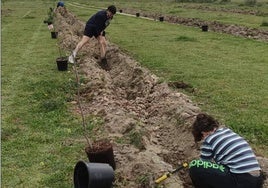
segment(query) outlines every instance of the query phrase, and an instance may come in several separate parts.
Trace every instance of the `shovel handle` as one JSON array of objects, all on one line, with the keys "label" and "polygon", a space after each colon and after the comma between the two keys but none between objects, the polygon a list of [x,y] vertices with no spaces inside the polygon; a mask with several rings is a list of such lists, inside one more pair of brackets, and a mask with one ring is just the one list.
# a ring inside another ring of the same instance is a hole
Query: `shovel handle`
[{"label": "shovel handle", "polygon": [[171,175],[167,174],[165,174],[159,178],[154,182],[157,183],[157,184],[163,181],[169,177]]},{"label": "shovel handle", "polygon": [[186,163],[184,163],[179,167],[170,173],[172,173],[172,174],[178,171],[187,167],[188,167],[188,163],[184,162]]},{"label": "shovel handle", "polygon": [[188,163],[184,162],[186,163],[183,163],[180,167],[176,169],[172,172],[171,173],[167,173],[162,176],[156,180],[155,181],[156,184],[158,184],[166,179],[172,174],[182,169],[187,167],[188,165]]}]

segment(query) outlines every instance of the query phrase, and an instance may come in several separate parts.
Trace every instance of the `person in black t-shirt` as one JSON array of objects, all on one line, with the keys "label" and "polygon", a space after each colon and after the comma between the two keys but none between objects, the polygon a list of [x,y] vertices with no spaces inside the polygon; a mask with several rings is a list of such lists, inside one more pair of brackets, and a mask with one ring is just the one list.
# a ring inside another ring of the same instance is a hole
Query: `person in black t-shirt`
[{"label": "person in black t-shirt", "polygon": [[70,63],[74,63],[74,60],[76,56],[79,51],[89,40],[91,38],[94,36],[98,41],[100,45],[101,67],[107,70],[109,67],[107,66],[106,53],[106,45],[107,47],[105,36],[105,29],[109,24],[111,20],[116,13],[116,8],[113,4],[105,10],[100,11],[95,14],[91,17],[89,19],[86,24],[83,37],[74,50],[68,59]]}]

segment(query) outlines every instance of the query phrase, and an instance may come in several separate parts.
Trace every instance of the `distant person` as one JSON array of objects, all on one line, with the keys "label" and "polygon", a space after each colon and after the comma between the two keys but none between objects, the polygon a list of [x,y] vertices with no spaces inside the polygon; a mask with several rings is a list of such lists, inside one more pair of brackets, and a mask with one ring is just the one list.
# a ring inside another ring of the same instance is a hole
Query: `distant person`
[{"label": "distant person", "polygon": [[57,3],[57,8],[60,7],[64,7],[64,2],[60,1]]},{"label": "distant person", "polygon": [[111,20],[116,13],[116,8],[113,4],[105,10],[100,11],[95,14],[91,17],[89,19],[86,24],[84,32],[84,34],[81,41],[77,44],[76,48],[74,49],[72,53],[69,57],[69,61],[70,63],[74,63],[75,58],[80,49],[94,36],[98,41],[100,45],[100,56],[101,60],[100,64],[102,68],[106,70],[110,70],[110,68],[107,63],[106,54],[106,49],[107,45],[105,35],[105,28],[109,25]]},{"label": "distant person", "polygon": [[219,123],[212,117],[204,113],[202,113],[197,115],[196,119],[192,126],[192,133],[196,142],[202,141],[200,159],[192,161],[189,166],[189,172],[193,183],[196,188],[261,188],[263,183],[263,177],[260,166],[252,149],[248,143],[241,137],[228,128],[223,128],[219,127]]}]

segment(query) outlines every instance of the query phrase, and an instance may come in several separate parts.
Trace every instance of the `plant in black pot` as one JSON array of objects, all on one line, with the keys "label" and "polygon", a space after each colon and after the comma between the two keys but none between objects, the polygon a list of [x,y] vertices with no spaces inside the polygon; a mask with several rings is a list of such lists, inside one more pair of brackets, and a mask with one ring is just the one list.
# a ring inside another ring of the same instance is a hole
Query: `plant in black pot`
[{"label": "plant in black pot", "polygon": [[56,31],[55,24],[50,24],[49,26],[48,24],[48,29],[49,29],[51,33],[51,37],[52,39],[56,39],[58,36],[58,32]]},{"label": "plant in black pot", "polygon": [[55,15],[53,8],[50,7],[47,13],[47,17],[44,21],[44,23],[47,23],[48,25],[53,24],[53,20]]},{"label": "plant in black pot", "polygon": [[80,87],[80,81],[77,69],[76,62],[74,65],[74,70],[76,75],[77,89],[77,99],[80,111],[82,118],[82,126],[84,131],[84,135],[86,139],[87,143],[87,146],[85,147],[85,151],[90,162],[102,163],[106,163],[109,164],[114,170],[116,167],[113,153],[113,149],[112,145],[109,140],[105,139],[97,139],[92,142],[88,137],[86,123],[81,102],[80,95],[80,90],[79,85]]},{"label": "plant in black pot", "polygon": [[47,13],[47,17],[44,21],[44,23],[47,23],[49,31],[51,32],[51,38],[56,39],[57,37],[58,31],[57,33],[54,27],[54,19],[56,14],[55,13],[53,9],[53,8],[50,7]]},{"label": "plant in black pot", "polygon": [[73,67],[75,72],[77,84],[77,98],[78,106],[80,110],[80,113],[82,117],[82,127],[84,131],[84,136],[87,142],[87,146],[85,147],[85,151],[88,158],[90,162],[79,161],[76,165],[74,171],[74,187],[77,188],[87,187],[102,188],[108,188],[112,187],[112,182],[114,181],[114,177],[115,163],[112,144],[107,140],[103,139],[96,141],[92,142],[88,136],[85,118],[84,113],[81,102],[80,91],[80,81],[77,69],[76,62]]},{"label": "plant in black pot", "polygon": [[56,59],[57,67],[59,71],[66,71],[68,68],[68,57],[65,55],[63,55],[63,50],[62,50],[58,39],[57,47],[58,46],[59,55],[61,55],[57,58]]},{"label": "plant in black pot", "polygon": [[160,22],[163,22],[164,20],[164,16],[160,16],[159,19]]},{"label": "plant in black pot", "polygon": [[208,25],[202,25],[201,28],[203,32],[207,32],[208,30]]},{"label": "plant in black pot", "polygon": [[53,24],[49,25],[48,27],[51,32],[51,37],[52,39],[56,39],[58,37],[58,33],[55,29]]}]

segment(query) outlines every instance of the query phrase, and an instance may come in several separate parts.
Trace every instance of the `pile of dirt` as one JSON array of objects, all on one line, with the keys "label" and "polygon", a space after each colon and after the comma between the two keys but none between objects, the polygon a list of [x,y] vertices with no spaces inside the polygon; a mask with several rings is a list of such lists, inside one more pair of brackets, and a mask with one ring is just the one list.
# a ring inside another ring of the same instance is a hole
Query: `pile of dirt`
[{"label": "pile of dirt", "polygon": [[[113,187],[123,188],[127,187],[136,188],[154,187],[154,180],[164,173],[173,169],[179,164],[197,157],[198,153],[190,131],[190,126],[195,118],[196,114],[200,113],[200,109],[186,96],[171,89],[167,83],[160,82],[157,77],[144,68],[136,61],[124,53],[115,45],[108,43],[107,60],[111,67],[111,71],[108,72],[100,68],[98,64],[99,50],[97,40],[93,39],[78,53],[82,56],[76,61],[80,77],[83,77],[83,83],[81,86],[81,93],[83,100],[83,108],[85,114],[104,118],[104,126],[101,130],[97,130],[95,136],[99,139],[105,138],[111,140],[114,150],[116,165],[116,180]],[[56,21],[55,25],[58,31],[60,46],[66,50],[71,51],[80,40],[84,29],[84,24],[64,8],[59,8],[56,15]],[[175,175],[164,181],[162,187],[174,188],[183,187],[192,187],[192,186],[187,170],[179,171],[179,176]],[[75,106],[75,112],[79,112],[79,108]]]}]

